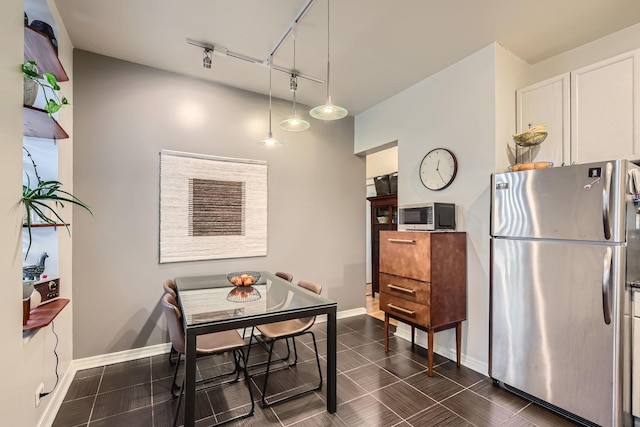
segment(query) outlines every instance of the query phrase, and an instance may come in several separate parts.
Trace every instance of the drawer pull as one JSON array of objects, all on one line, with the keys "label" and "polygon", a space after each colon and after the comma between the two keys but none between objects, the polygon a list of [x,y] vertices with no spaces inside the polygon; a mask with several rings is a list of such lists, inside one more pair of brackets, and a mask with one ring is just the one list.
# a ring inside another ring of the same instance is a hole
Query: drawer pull
[{"label": "drawer pull", "polygon": [[415,290],[406,288],[392,284],[387,284],[387,287],[393,290],[395,290],[413,295],[417,294]]},{"label": "drawer pull", "polygon": [[394,305],[395,304],[388,303],[390,304],[387,304],[388,307],[394,310],[405,314],[411,316],[415,316],[416,312],[412,310],[408,310]]},{"label": "drawer pull", "polygon": [[409,239],[404,239],[388,238],[388,241],[392,243],[400,243],[411,244],[415,244],[416,242],[415,240]]}]

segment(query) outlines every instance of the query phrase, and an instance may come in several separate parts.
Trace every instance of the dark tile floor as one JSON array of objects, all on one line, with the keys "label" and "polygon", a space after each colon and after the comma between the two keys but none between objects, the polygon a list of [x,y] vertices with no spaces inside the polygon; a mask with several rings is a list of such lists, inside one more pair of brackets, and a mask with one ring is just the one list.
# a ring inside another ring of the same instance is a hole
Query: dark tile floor
[{"label": "dark tile floor", "polygon": [[[454,362],[436,354],[433,378],[426,375],[426,351],[419,347],[414,348],[403,339],[391,337],[389,354],[384,352],[383,322],[369,316],[364,315],[338,320],[338,408],[336,414],[326,413],[325,389],[264,409],[256,404],[254,417],[238,421],[234,425],[265,426],[438,426],[571,426],[575,424],[543,408],[492,385],[491,379],[465,367],[457,368]],[[54,422],[54,427],[85,426],[168,426],[172,425],[176,402],[169,393],[173,371],[166,354],[77,372]],[[245,383],[242,379],[238,383],[197,393],[197,426],[209,425],[231,417],[248,409],[249,395]],[[317,369],[310,335],[298,339],[298,365],[294,368],[280,370],[270,374],[268,396],[283,396],[301,386],[317,381]],[[198,360],[198,378],[207,378],[230,365],[230,357],[217,356]],[[322,370],[326,375],[326,336],[324,323],[313,326],[318,341]],[[255,400],[259,400],[263,376],[257,375],[251,379]],[[251,351],[251,364],[265,357],[265,352],[255,345]],[[284,355],[285,347],[280,345],[277,350]]]}]

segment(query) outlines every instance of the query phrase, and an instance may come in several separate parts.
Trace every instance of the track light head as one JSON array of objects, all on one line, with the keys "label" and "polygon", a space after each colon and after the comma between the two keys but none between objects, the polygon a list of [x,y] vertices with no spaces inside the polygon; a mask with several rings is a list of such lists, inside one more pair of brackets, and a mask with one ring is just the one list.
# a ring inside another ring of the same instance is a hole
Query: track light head
[{"label": "track light head", "polygon": [[212,63],[212,49],[208,48],[204,48],[203,51],[203,57],[202,64],[203,68],[207,69],[211,69]]}]

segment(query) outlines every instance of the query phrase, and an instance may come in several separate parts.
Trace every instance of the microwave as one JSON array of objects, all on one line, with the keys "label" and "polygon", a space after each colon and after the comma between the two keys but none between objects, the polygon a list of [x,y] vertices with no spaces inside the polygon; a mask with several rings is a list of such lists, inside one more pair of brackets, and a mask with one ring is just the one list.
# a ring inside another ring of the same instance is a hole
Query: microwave
[{"label": "microwave", "polygon": [[442,203],[432,202],[426,203],[400,206],[398,209],[398,231],[427,231],[456,230],[455,213],[455,203]]}]

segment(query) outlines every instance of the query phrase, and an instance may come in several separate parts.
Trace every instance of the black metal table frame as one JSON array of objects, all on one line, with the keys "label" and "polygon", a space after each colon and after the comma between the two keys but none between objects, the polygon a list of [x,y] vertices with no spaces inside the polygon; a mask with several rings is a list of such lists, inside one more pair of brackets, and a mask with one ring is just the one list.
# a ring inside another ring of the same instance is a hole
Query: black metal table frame
[{"label": "black metal table frame", "polygon": [[[197,325],[187,326],[185,318],[183,316],[183,324],[185,328],[186,345],[185,370],[185,412],[184,427],[195,427],[196,373],[196,337],[200,335],[228,330],[240,329],[251,326],[319,315],[327,314],[327,411],[335,414],[337,406],[337,394],[336,390],[337,372],[336,358],[337,340],[337,303],[333,303],[294,309],[283,312],[266,313],[235,318],[218,320]],[[178,302],[183,310],[180,300],[178,287]],[[288,283],[287,286],[296,286]]]}]

